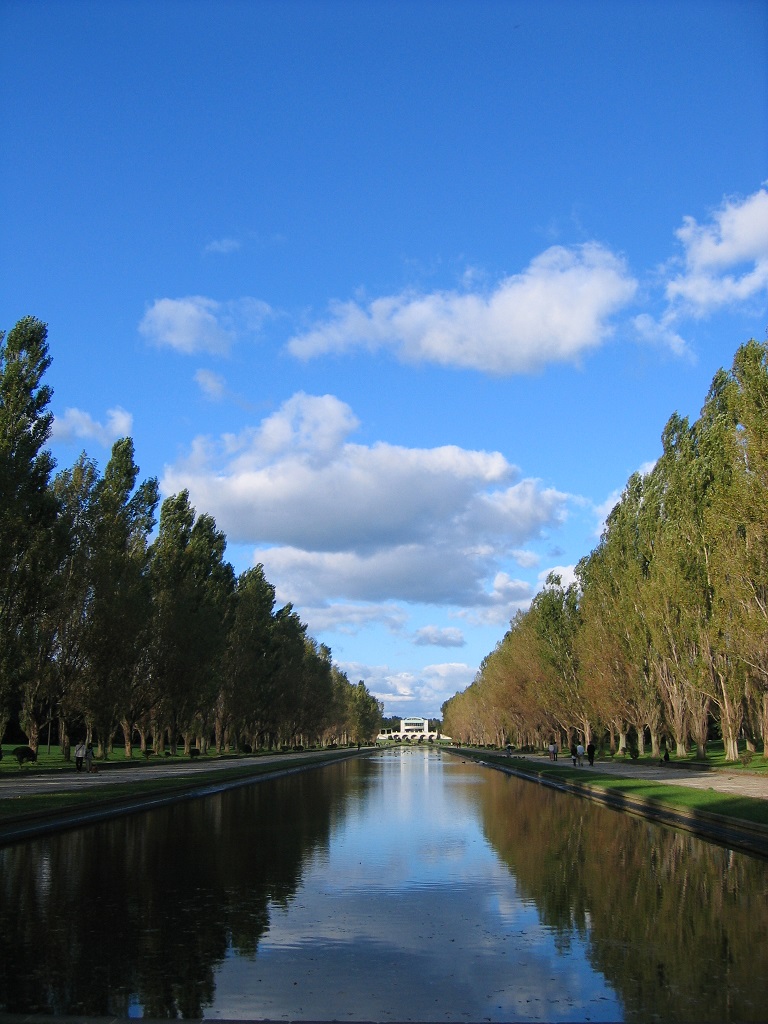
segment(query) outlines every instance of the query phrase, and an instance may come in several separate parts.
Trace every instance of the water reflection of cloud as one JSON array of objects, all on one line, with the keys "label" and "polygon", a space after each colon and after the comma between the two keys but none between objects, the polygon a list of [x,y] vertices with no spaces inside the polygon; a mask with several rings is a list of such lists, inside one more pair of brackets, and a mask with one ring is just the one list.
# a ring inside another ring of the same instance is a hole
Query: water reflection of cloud
[{"label": "water reflection of cloud", "polygon": [[[584,942],[574,940],[564,959],[551,930],[541,925],[535,907],[519,898],[515,880],[484,838],[476,801],[471,800],[482,780],[476,768],[458,765],[424,780],[418,754],[400,764],[383,761],[380,800],[348,805],[343,828],[334,831],[330,848],[305,862],[302,884],[288,908],[272,908],[270,928],[261,941],[255,962],[246,965],[230,957],[217,973],[215,1002],[205,1015],[222,1018],[417,1020],[617,1020],[622,1009],[603,979],[588,964]],[[408,774],[408,828],[396,827],[402,816],[393,805]]]}]

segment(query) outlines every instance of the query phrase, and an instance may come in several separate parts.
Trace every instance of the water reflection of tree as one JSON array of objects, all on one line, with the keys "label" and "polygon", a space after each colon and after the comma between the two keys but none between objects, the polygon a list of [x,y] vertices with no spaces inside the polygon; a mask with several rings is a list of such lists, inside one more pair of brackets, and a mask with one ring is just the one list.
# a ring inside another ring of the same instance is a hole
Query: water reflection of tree
[{"label": "water reflection of tree", "polygon": [[125,819],[0,851],[0,1010],[7,1012],[128,1016],[132,1000],[141,1003],[145,1017],[202,1017],[203,1007],[213,1001],[215,970],[231,950],[243,956],[255,957],[260,938],[268,930],[270,902],[284,905],[296,894],[306,856],[327,844],[331,820],[340,813],[343,771],[333,770],[303,774]]},{"label": "water reflection of tree", "polygon": [[566,948],[575,933],[587,938],[590,961],[622,998],[627,1021],[668,1020],[727,1021],[764,1019],[768,1000],[768,892],[765,862],[705,843],[689,835],[663,828],[524,781],[494,776],[480,794],[485,835],[516,877],[520,895],[535,902],[543,922],[554,930],[559,947]]}]

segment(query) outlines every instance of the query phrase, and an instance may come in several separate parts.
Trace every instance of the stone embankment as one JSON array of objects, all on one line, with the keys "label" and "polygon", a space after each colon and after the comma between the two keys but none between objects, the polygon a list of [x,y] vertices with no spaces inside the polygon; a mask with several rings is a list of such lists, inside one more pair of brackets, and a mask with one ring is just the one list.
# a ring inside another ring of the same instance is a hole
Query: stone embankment
[{"label": "stone embankment", "polygon": [[[720,792],[729,797],[768,800],[768,777],[742,771],[712,770],[705,766],[698,766],[637,764],[633,762],[599,761],[592,770],[586,762],[579,771],[584,773],[583,778],[555,778],[550,775],[541,775],[536,770],[546,758],[533,756],[485,757],[482,751],[466,749],[453,749],[452,753],[468,756],[499,770],[553,788],[578,795],[614,808],[694,833],[704,838],[768,858],[768,826],[750,822],[724,814],[701,810],[676,807],[646,797],[600,787],[598,778],[590,779],[592,773]],[[564,767],[570,767],[570,758],[560,755]]]},{"label": "stone embankment", "polygon": [[[370,752],[371,748],[349,749],[278,754],[244,758],[162,764],[138,764],[134,767],[115,763],[92,773],[70,771],[30,773],[23,769],[17,774],[0,778],[0,802],[36,795],[61,795],[65,806],[67,795],[87,793],[92,800],[60,809],[6,816],[0,823],[0,846],[22,841],[53,832],[123,815],[152,809],[188,799],[193,799],[299,772]],[[119,786],[155,783],[129,796],[120,796]]]}]

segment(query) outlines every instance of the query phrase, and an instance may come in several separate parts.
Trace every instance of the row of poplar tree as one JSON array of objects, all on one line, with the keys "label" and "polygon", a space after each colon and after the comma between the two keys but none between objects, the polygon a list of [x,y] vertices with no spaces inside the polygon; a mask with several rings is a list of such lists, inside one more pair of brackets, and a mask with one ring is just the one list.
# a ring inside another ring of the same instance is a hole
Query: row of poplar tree
[{"label": "row of poplar tree", "polygon": [[15,716],[35,751],[52,722],[66,757],[73,739],[92,738],[104,752],[121,733],[127,757],[138,740],[143,750],[207,749],[210,743],[221,749],[369,740],[377,733],[383,709],[361,681],[355,685],[333,664],[329,648],[314,641],[290,604],[276,609],[275,590],[259,564],[237,576],[225,557],[226,539],[210,515],[196,513],[185,490],[164,500],[156,522],[159,494],[157,479],[140,480],[131,438],[116,441],[103,474],[84,453],[71,468],[57,472],[47,444],[54,418],[48,408],[52,393],[43,378],[51,363],[45,324],[29,316],[0,338],[0,735]]},{"label": "row of poplar tree", "polygon": [[721,736],[727,760],[739,758],[738,739],[745,739],[745,755],[765,747],[768,736],[768,345],[753,340],[738,348],[730,371],[718,370],[696,422],[674,413],[662,431],[663,453],[650,473],[633,475],[608,518],[598,546],[577,565],[575,583],[567,587],[553,574],[526,612],[519,613],[494,651],[485,658],[473,684],[443,705],[444,729],[450,736],[477,743],[537,745],[581,739],[620,748],[644,752],[647,742],[658,756],[665,742],[680,756],[693,749],[704,758],[708,739]]}]

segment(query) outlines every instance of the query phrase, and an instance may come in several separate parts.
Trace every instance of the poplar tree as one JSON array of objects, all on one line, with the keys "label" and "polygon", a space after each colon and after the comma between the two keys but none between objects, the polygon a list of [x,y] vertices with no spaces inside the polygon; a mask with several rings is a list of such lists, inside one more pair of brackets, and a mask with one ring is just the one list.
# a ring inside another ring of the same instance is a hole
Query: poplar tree
[{"label": "poplar tree", "polygon": [[[48,407],[53,391],[41,382],[50,365],[46,325],[32,317],[24,317],[6,336],[0,332],[0,726],[4,724],[22,681],[40,680],[46,666],[41,664],[36,626],[52,600],[51,583],[60,553],[60,536],[57,529],[57,503],[48,483],[55,462],[45,446],[50,436],[53,416]],[[38,723],[33,720],[30,743],[36,750]]]},{"label": "poplar tree", "polygon": [[220,684],[221,663],[226,637],[228,605],[234,586],[232,567],[223,560],[226,540],[210,515],[203,514],[196,520],[196,510],[189,504],[189,493],[185,490],[163,501],[158,536],[151,549],[151,570],[153,613],[151,671],[158,699],[156,749],[165,728],[169,731],[171,749],[175,754],[179,733],[184,733],[185,751],[189,750],[195,720],[212,714]]},{"label": "poplar tree", "polygon": [[129,437],[115,441],[103,478],[95,485],[93,501],[93,537],[89,568],[89,594],[86,630],[86,689],[84,701],[88,717],[97,728],[99,743],[103,753],[118,725],[123,727],[126,757],[131,757],[131,737],[135,720],[149,706],[150,700],[144,653],[148,644],[151,605],[148,576],[148,537],[154,526],[154,514],[158,500],[157,479],[151,478],[136,486],[139,470],[135,462],[133,442]]}]

